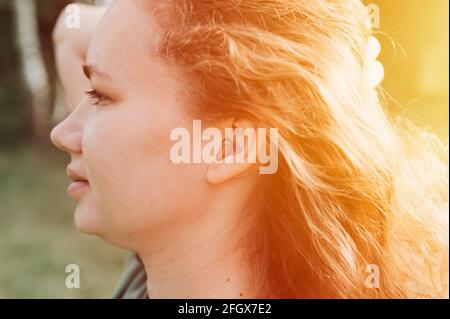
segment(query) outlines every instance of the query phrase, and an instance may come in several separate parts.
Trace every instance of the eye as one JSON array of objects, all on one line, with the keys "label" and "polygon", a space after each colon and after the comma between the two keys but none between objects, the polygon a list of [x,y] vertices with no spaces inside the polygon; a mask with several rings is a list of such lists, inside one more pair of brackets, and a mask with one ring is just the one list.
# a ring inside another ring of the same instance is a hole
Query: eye
[{"label": "eye", "polygon": [[93,101],[93,105],[102,106],[103,106],[107,105],[110,100],[109,98],[95,90],[94,88],[93,90],[87,91],[85,92],[87,96],[89,96],[92,101]]}]

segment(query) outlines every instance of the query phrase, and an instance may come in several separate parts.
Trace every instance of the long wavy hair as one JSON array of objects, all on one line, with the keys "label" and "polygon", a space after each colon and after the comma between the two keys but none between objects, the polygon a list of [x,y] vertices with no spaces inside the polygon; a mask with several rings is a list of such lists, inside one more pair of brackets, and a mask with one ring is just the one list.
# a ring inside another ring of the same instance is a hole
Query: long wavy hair
[{"label": "long wavy hair", "polygon": [[[448,145],[433,135],[418,129],[400,118],[389,118],[383,109],[379,93],[362,80],[365,48],[372,31],[367,25],[368,11],[359,0],[165,0],[158,3],[153,12],[164,29],[159,51],[183,71],[193,92],[190,97],[198,115],[209,118],[240,115],[252,118],[268,127],[277,127],[279,132],[279,168],[277,173],[267,178],[268,190],[261,198],[262,208],[253,224],[251,260],[254,268],[255,284],[263,296],[299,298],[394,298],[448,297]],[[379,270],[379,286],[366,283],[375,268]]]}]

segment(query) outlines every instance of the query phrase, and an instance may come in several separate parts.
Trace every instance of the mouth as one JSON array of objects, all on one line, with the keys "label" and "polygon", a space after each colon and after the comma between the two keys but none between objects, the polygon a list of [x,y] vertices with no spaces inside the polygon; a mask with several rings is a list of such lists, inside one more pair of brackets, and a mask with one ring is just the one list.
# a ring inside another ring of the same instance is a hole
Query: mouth
[{"label": "mouth", "polygon": [[83,194],[90,189],[89,181],[74,170],[72,168],[68,167],[67,166],[66,172],[68,177],[72,179],[72,183],[68,186],[67,191],[68,195],[76,199],[80,199]]}]

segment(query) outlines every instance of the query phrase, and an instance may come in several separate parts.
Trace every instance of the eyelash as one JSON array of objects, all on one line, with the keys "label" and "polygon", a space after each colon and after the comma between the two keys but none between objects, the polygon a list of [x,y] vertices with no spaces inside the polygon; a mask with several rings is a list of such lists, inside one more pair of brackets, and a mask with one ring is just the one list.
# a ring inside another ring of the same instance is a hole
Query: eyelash
[{"label": "eyelash", "polygon": [[93,105],[100,106],[102,106],[99,104],[109,99],[107,97],[101,94],[94,89],[92,90],[84,92],[94,101],[93,104]]}]

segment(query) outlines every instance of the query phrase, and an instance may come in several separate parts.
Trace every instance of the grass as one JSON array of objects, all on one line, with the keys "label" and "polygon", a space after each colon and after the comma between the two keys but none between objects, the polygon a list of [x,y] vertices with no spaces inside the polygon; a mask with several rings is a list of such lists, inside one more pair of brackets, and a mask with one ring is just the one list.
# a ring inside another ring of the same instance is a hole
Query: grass
[{"label": "grass", "polygon": [[[27,147],[8,152],[0,151],[0,298],[110,298],[121,272],[126,252],[111,246],[96,237],[83,234],[77,231],[73,223],[73,213],[76,203],[67,196],[65,190],[69,181],[65,174],[65,167],[68,163],[68,158],[61,152],[51,149]],[[65,269],[68,264],[77,264],[80,268],[80,289],[68,289],[65,285],[66,274]]]}]

